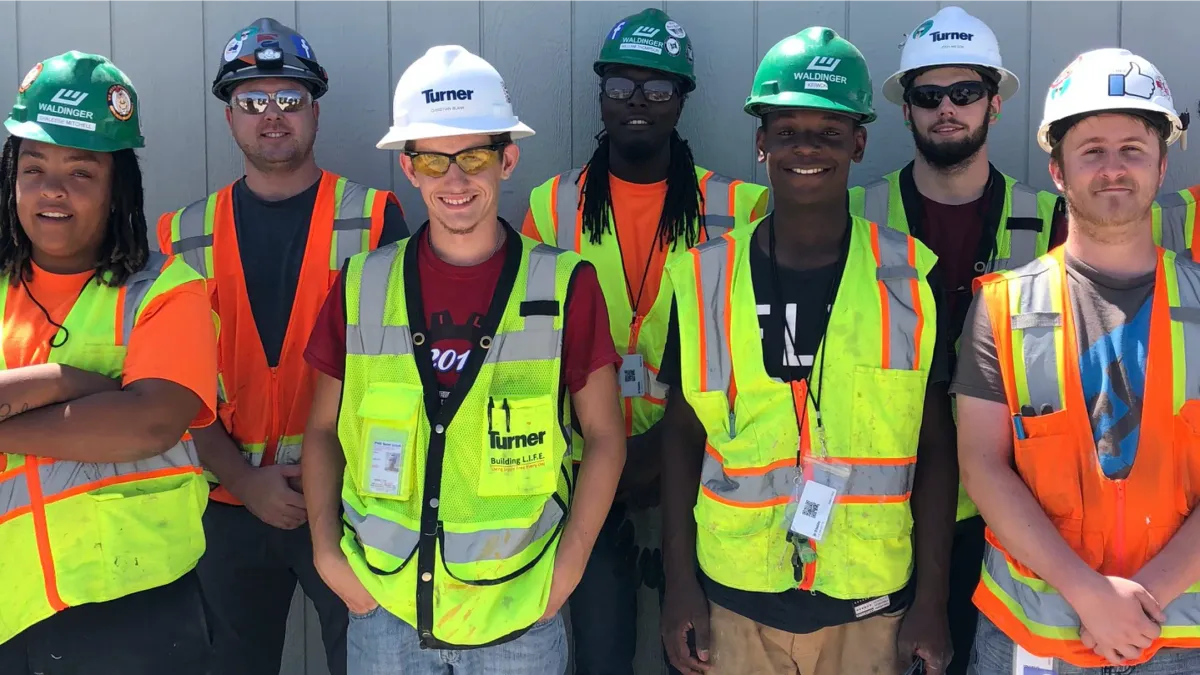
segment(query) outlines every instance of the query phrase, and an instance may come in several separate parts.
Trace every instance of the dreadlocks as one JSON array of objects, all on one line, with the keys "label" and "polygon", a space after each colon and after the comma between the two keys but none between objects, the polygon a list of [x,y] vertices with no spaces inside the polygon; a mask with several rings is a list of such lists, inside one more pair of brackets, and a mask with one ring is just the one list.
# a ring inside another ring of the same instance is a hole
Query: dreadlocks
[{"label": "dreadlocks", "polygon": [[[674,129],[670,138],[670,161],[667,174],[667,192],[659,222],[656,238],[661,246],[669,246],[681,239],[689,249],[698,243],[699,229],[704,226],[701,195],[693,158],[689,145]],[[609,183],[609,162],[610,140],[603,131],[598,137],[598,146],[586,166],[586,177],[580,198],[583,202],[582,227],[593,244],[598,244],[603,233],[611,230],[612,207]]]},{"label": "dreadlocks", "polygon": [[[136,154],[131,148],[112,152],[113,162],[111,193],[111,211],[108,223],[108,230],[95,265],[97,281],[113,287],[121,286],[133,274],[143,268],[150,256],[143,200],[142,175]],[[32,243],[20,225],[16,207],[17,158],[21,140],[11,135],[5,143],[0,158],[0,275],[7,276],[14,287],[20,281],[30,281],[32,277]]]}]

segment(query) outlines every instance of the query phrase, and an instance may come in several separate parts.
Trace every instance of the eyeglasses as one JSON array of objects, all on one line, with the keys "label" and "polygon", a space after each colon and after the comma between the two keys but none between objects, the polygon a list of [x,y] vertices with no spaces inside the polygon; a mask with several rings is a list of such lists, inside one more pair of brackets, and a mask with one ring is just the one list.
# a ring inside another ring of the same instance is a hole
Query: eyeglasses
[{"label": "eyeglasses", "polygon": [[667,102],[675,95],[675,83],[666,79],[655,79],[642,82],[636,82],[628,78],[614,76],[605,78],[602,82],[602,90],[607,97],[614,100],[629,100],[639,88],[642,92],[644,97],[648,102]]},{"label": "eyeglasses", "polygon": [[947,95],[955,106],[962,107],[970,105],[988,95],[989,91],[988,86],[980,81],[962,81],[947,86],[935,85],[925,85],[913,86],[905,92],[904,100],[912,106],[925,109],[936,109]]},{"label": "eyeglasses", "polygon": [[475,175],[494,165],[499,159],[501,151],[507,143],[500,143],[468,148],[452,154],[434,152],[404,151],[405,155],[409,157],[415,170],[427,176],[437,178],[444,176],[449,170],[452,162],[468,175]]},{"label": "eyeglasses", "polygon": [[274,101],[279,110],[285,113],[301,111],[307,107],[311,99],[311,93],[301,90],[282,90],[274,92],[251,91],[239,93],[233,96],[232,101],[243,111],[249,114],[258,115],[265,113],[270,102]]}]

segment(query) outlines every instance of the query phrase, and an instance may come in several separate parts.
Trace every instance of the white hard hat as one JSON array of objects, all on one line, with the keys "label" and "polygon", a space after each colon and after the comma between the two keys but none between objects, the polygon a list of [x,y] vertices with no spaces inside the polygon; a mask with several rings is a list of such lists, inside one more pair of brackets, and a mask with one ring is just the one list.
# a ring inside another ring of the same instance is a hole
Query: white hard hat
[{"label": "white hard hat", "polygon": [[904,86],[901,81],[907,73],[923,68],[945,66],[984,67],[995,71],[999,78],[998,93],[1002,100],[1007,101],[1019,90],[1019,81],[1016,75],[1003,67],[998,42],[992,30],[982,21],[956,6],[946,6],[907,35],[902,46],[900,69],[883,83],[883,93],[888,100],[898,105],[904,104]]},{"label": "white hard hat", "polygon": [[1049,137],[1050,126],[1055,122],[1080,114],[1115,110],[1140,110],[1165,115],[1171,124],[1171,131],[1165,142],[1169,145],[1179,138],[1184,126],[1174,106],[1172,97],[1165,79],[1157,68],[1147,60],[1122,48],[1104,48],[1082,53],[1061,72],[1048,89],[1045,101],[1043,118],[1038,130],[1037,140],[1043,150],[1051,153],[1053,145]]},{"label": "white hard hat", "polygon": [[514,140],[531,136],[536,133],[515,116],[508,93],[501,76],[491,64],[459,45],[434,46],[407,68],[397,84],[393,104],[393,124],[388,133],[375,146],[380,149],[403,149],[406,141],[440,137],[481,134],[491,135],[509,133]]}]

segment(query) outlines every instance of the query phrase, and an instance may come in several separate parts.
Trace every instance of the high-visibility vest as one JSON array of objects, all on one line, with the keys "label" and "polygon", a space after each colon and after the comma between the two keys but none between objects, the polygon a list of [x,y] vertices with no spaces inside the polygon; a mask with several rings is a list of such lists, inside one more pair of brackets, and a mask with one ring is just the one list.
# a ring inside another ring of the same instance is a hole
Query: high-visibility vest
[{"label": "high-visibility vest", "polygon": [[[160,240],[168,237],[172,247],[164,252],[178,255],[208,281],[211,302],[219,317],[221,329],[218,337],[220,421],[252,466],[298,463],[315,384],[315,371],[304,361],[303,353],[321,307],[344,262],[354,254],[375,249],[381,235],[387,201],[397,201],[392,192],[368,188],[326,171],[322,172],[299,279],[278,364],[269,367],[249,300],[234,221],[232,184],[180,210],[162,215],[158,222]],[[240,504],[224,487],[217,486],[211,496],[225,503]],[[210,472],[205,475],[214,485],[219,480]]]},{"label": "high-visibility vest", "polygon": [[1200,243],[1195,235],[1197,222],[1197,213],[1196,202],[1200,195],[1200,185],[1196,185],[1165,195],[1154,202],[1152,210],[1154,240],[1157,245],[1192,259],[1198,259],[1196,246]]},{"label": "high-visibility vest", "polygon": [[[913,568],[911,495],[926,386],[935,345],[937,307],[926,277],[937,258],[914,238],[854,216],[849,252],[827,332],[815,358],[810,380],[819,397],[827,455],[852,469],[845,491],[837,496],[834,516],[820,543],[814,542],[815,558],[794,569],[785,520],[799,453],[806,476],[812,470],[811,457],[821,454],[818,419],[804,382],[784,383],[770,377],[765,368],[749,258],[757,223],[701,245],[668,268],[678,307],[682,392],[706,431],[707,442],[696,508],[698,563],[715,582],[740,590],[771,593],[800,588],[847,600],[874,597],[898,591],[908,583]],[[797,406],[807,409],[803,430],[797,428]]]},{"label": "high-visibility vest", "polygon": [[[640,354],[647,369],[646,391],[642,397],[623,399],[627,436],[644,434],[664,415],[667,388],[656,380],[666,342],[671,304],[671,294],[661,286],[648,313],[639,319],[635,317],[636,308],[632,307],[615,225],[611,225],[613,234],[604,237],[595,245],[582,230],[582,206],[581,191],[586,178],[585,169],[576,169],[552,178],[533,190],[530,197],[530,211],[542,241],[550,245],[578,253],[595,267],[608,310],[610,330],[617,350],[622,354]],[[756,206],[765,201],[766,187],[729,178],[697,166],[696,173],[703,203],[704,225],[700,232],[701,242],[748,223]],[[673,242],[666,256],[666,264],[686,254],[687,248],[683,242]],[[574,448],[576,462],[582,458],[582,438],[576,433]],[[560,230],[560,222],[569,224]]]},{"label": "high-visibility vest", "polygon": [[[993,169],[1005,182],[1005,193],[1003,207],[998,222],[1005,226],[996,228],[995,253],[993,259],[976,268],[977,274],[982,275],[996,270],[1013,269],[1026,264],[1049,251],[1057,194],[1043,191],[1039,192]],[[852,213],[909,234],[909,226],[900,186],[902,168],[865,187],[850,188],[850,209]],[[960,482],[959,487],[956,520],[960,521],[976,516],[979,512]]]},{"label": "high-visibility vest", "polygon": [[[351,258],[346,275],[347,357],[337,431],[346,461],[342,493],[345,529],[342,547],[362,584],[386,610],[415,628],[423,646],[442,648],[486,646],[518,637],[540,618],[547,606],[556,552],[571,500],[570,401],[564,390],[561,359],[567,290],[579,257],[511,232],[504,268],[494,293],[506,300],[494,335],[480,335],[454,390],[443,402],[436,387],[424,387],[434,376],[426,333],[409,326],[409,294],[419,301],[418,279],[417,252],[424,227],[409,239]],[[395,459],[394,490],[377,493],[371,488],[384,451],[402,453]]]},{"label": "high-visibility vest", "polygon": [[[1083,397],[1075,325],[1061,248],[1020,269],[998,273],[975,282],[995,329],[997,353],[1009,407],[1015,417],[1025,405],[1039,411],[1048,404],[1053,412],[1022,418],[1025,439],[1013,434],[1015,468],[1066,543],[1088,566],[1102,574],[1129,578],[1160,551],[1176,533],[1200,497],[1200,266],[1161,248],[1151,309],[1149,345],[1136,463],[1127,479],[1110,481],[1098,468],[1089,408]],[[1080,618],[1064,597],[1008,552],[1003,542],[989,528],[981,582],[973,598],[980,610],[1017,644],[1037,656],[1057,658],[1079,667],[1098,668],[1108,663],[1080,642]],[[1163,609],[1167,617],[1160,636],[1136,662],[1146,662],[1162,647],[1200,647],[1200,586],[1198,582]]]},{"label": "high-visibility vest", "polygon": [[[0,454],[0,584],[6,588],[0,607],[0,644],[59,611],[76,605],[105,602],[170,583],[194,568],[206,548],[201,518],[207,502],[208,487],[192,442],[188,437],[157,457],[133,462],[91,463],[55,460],[22,454]],[[198,277],[185,264],[153,252],[146,266],[117,288],[89,282],[62,323],[70,335],[64,345],[50,349],[47,360],[118,379],[123,371],[126,347],[136,321],[155,298]],[[0,318],[4,315],[10,278],[0,275]],[[0,370],[31,364],[6,364],[0,349]]]}]

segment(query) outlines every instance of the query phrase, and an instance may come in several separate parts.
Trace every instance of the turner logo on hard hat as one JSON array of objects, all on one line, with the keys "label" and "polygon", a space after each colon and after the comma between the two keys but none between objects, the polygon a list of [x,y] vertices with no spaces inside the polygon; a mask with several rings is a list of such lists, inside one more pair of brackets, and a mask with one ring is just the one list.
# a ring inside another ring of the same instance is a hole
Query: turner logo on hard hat
[{"label": "turner logo on hard hat", "polygon": [[900,68],[883,83],[884,97],[898,105],[904,105],[904,90],[908,82],[905,77],[913,73],[936,67],[961,67],[975,69],[996,85],[996,91],[1003,101],[1010,99],[1019,90],[1019,81],[1015,74],[1003,67],[999,46],[994,33],[984,22],[969,14],[960,7],[948,6],[939,11],[935,16],[919,24],[901,46]]},{"label": "turner logo on hard hat", "polygon": [[681,85],[684,94],[696,88],[693,68],[694,58],[692,44],[684,28],[659,9],[651,8],[620,20],[607,34],[598,59],[592,65],[597,75],[603,76],[605,67],[612,65],[627,65],[659,71],[682,79]]},{"label": "turner logo on hard hat", "polygon": [[380,149],[402,150],[406,142],[429,138],[468,135],[489,135],[510,134],[514,140],[534,135],[534,131],[519,121],[513,111],[506,87],[499,73],[488,62],[456,44],[432,47],[405,70],[397,84],[393,102],[393,123],[389,131],[375,146]]}]

